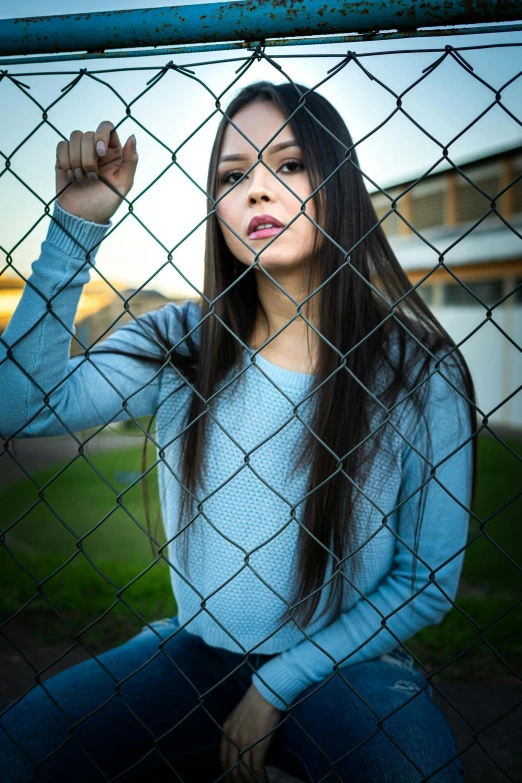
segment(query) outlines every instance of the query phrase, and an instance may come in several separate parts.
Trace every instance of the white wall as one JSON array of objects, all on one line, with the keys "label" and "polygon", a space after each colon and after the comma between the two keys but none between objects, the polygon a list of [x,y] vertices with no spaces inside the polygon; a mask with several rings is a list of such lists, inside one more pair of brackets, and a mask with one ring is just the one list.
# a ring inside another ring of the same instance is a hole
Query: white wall
[{"label": "white wall", "polygon": [[[493,310],[491,322],[486,321],[486,310],[480,307],[431,307],[432,311],[457,344],[480,326],[463,344],[460,349],[469,366],[475,385],[478,406],[486,416],[496,409],[490,416],[489,423],[494,430],[495,424],[512,425],[522,428],[522,389],[516,393],[522,383],[522,306],[509,304],[509,301]],[[512,345],[508,337],[516,344]]]}]

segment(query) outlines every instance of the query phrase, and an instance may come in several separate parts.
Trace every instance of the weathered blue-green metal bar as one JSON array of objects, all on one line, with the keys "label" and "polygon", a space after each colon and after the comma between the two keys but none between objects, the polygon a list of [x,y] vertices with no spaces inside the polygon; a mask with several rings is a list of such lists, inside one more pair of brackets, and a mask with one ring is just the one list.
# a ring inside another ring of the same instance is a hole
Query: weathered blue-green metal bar
[{"label": "weathered blue-green metal bar", "polygon": [[[163,47],[151,49],[118,50],[87,54],[81,53],[69,53],[65,54],[0,58],[0,65],[30,65],[34,63],[95,60],[100,59],[131,58],[153,56],[169,57],[183,54],[203,52],[248,49],[252,50],[258,42],[240,41],[225,43],[181,45],[173,47]],[[272,46],[283,47],[308,45],[358,43],[368,41],[384,41],[412,37],[432,37],[480,34],[495,32],[522,32],[522,24],[504,24],[500,27],[489,25],[485,26],[438,28],[425,30],[322,37],[265,39],[264,43],[268,49]],[[317,53],[305,55],[309,57],[337,56],[333,53],[323,54]],[[304,55],[278,54],[278,58],[299,57]],[[505,45],[515,47],[522,46],[522,41],[519,45],[512,43]],[[345,57],[347,52],[341,52],[338,56]],[[381,52],[372,52],[373,57]],[[435,49],[432,51],[442,51],[442,49]],[[363,52],[358,56],[364,56]]]},{"label": "weathered blue-green metal bar", "polygon": [[95,54],[114,49],[237,41],[256,41],[276,38],[408,30],[425,27],[519,21],[522,16],[520,0],[371,0],[352,2],[344,0],[248,0],[244,2],[216,3],[185,6],[110,11],[0,20],[0,56],[87,51]]}]

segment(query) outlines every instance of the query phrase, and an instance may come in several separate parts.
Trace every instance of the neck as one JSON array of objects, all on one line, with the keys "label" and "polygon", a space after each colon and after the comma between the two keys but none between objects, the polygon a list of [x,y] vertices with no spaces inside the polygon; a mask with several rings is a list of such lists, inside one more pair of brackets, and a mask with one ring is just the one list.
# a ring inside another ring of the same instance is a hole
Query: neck
[{"label": "neck", "polygon": [[[261,272],[257,279],[258,296],[268,319],[268,325],[262,312],[258,309],[255,327],[249,343],[256,349],[261,346],[280,330],[282,330],[263,351],[286,359],[314,360],[319,346],[319,337],[301,316],[297,315],[297,307],[288,296],[293,298],[298,303],[305,299],[309,292],[303,286],[302,281],[277,279],[279,283],[289,296],[284,293]],[[319,330],[318,293],[303,304],[302,313],[315,328]]]}]

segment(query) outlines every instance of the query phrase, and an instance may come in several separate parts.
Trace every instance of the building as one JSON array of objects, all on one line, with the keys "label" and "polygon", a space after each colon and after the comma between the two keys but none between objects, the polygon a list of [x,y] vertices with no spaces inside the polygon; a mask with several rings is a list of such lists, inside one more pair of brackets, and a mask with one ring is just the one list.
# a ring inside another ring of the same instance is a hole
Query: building
[{"label": "building", "polygon": [[[382,225],[392,248],[413,286],[421,281],[417,290],[458,345],[470,367],[476,387],[478,407],[486,414],[493,412],[488,422],[522,428],[522,390],[517,393],[522,381],[522,144],[459,164],[459,172],[449,167],[418,180],[395,182],[385,187],[390,199],[381,192],[372,193],[371,198],[379,219],[388,214],[392,200],[397,199],[397,209],[421,236],[417,235],[393,210],[384,220]],[[491,201],[500,193],[494,204],[501,217],[492,212]],[[442,255],[448,269],[438,266]],[[488,319],[487,307],[493,308]]]}]

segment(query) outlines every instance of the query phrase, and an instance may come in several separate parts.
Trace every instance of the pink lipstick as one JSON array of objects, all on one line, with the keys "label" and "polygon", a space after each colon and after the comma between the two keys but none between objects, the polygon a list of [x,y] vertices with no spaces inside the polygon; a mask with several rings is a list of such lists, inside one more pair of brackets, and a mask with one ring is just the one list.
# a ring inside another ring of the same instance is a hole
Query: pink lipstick
[{"label": "pink lipstick", "polygon": [[254,240],[257,239],[269,238],[278,234],[285,227],[282,223],[271,215],[264,214],[253,217],[250,222],[248,228],[248,239]]}]

